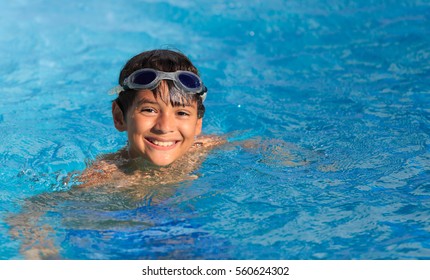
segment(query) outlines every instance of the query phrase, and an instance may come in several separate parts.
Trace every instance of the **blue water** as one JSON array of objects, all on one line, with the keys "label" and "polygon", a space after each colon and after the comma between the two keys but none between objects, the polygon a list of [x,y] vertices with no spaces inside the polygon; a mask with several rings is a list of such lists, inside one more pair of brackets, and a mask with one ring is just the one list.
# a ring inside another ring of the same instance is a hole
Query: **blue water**
[{"label": "blue water", "polygon": [[[430,259],[430,1],[383,0],[269,1],[165,1],[149,0],[1,1],[0,20],[0,209],[0,259],[23,259],[24,239],[12,237],[11,216],[26,217],[33,223],[24,224],[31,233],[37,227],[50,227],[47,238],[59,251],[58,257],[66,259]],[[57,199],[57,195],[68,194],[74,187],[61,183],[68,173],[85,169],[87,162],[99,155],[116,151],[125,145],[126,135],[117,132],[112,125],[108,90],[116,84],[118,73],[127,59],[141,51],[160,47],[178,49],[187,54],[199,69],[209,89],[203,130],[208,134],[228,135],[230,141],[253,139],[260,144],[248,149],[236,143],[213,151],[196,172],[200,177],[196,180],[160,186],[149,196],[136,200],[122,193],[108,194],[100,190],[91,190],[67,199]],[[156,204],[151,201],[163,192]]]}]

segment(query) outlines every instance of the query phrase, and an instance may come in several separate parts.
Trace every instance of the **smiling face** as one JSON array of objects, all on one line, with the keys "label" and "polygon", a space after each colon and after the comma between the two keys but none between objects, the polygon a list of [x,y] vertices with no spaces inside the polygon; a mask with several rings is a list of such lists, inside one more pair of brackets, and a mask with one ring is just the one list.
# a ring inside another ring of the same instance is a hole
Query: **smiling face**
[{"label": "smiling face", "polygon": [[142,90],[137,93],[133,104],[126,114],[125,121],[120,109],[114,101],[112,110],[116,128],[121,131],[127,131],[129,144],[129,154],[131,158],[141,157],[158,166],[165,166],[172,163],[186,153],[193,144],[195,136],[201,134],[202,122],[202,118],[198,119],[197,102],[193,102],[178,106],[173,106],[170,101],[169,90],[167,85],[164,81],[160,83],[158,92],[155,96],[151,90]]}]

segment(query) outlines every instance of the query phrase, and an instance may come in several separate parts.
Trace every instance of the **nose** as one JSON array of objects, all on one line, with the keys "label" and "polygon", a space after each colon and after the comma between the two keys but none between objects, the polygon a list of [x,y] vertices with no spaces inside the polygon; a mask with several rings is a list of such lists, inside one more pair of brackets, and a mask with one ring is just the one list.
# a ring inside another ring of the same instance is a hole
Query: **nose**
[{"label": "nose", "polygon": [[174,131],[175,124],[175,120],[173,115],[171,113],[167,112],[164,112],[160,113],[153,128],[153,132],[157,134],[166,134]]}]

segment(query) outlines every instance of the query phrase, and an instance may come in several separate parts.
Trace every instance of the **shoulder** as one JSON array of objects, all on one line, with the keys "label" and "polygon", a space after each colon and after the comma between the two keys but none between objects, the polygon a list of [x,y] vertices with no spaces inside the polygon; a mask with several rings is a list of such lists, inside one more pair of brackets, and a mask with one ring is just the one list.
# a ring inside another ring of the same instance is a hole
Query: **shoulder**
[{"label": "shoulder", "polygon": [[196,137],[195,141],[192,147],[193,148],[197,148],[201,147],[206,148],[213,148],[217,146],[223,145],[223,144],[227,143],[227,140],[223,137],[215,135],[204,135]]},{"label": "shoulder", "polygon": [[94,186],[107,183],[116,177],[122,177],[124,174],[121,169],[120,166],[124,164],[125,160],[122,155],[122,151],[118,151],[120,152],[105,155],[102,157],[97,159],[88,166],[82,173],[78,178],[80,188],[81,187],[87,187]]}]

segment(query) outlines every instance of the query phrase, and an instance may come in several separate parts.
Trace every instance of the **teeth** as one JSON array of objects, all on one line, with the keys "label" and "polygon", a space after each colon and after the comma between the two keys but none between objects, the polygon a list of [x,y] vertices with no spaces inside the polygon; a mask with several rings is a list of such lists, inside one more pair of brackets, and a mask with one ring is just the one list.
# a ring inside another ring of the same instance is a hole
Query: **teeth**
[{"label": "teeth", "polygon": [[151,140],[152,143],[158,146],[164,147],[168,147],[174,145],[175,143],[174,141],[170,141],[164,142],[155,140]]}]

